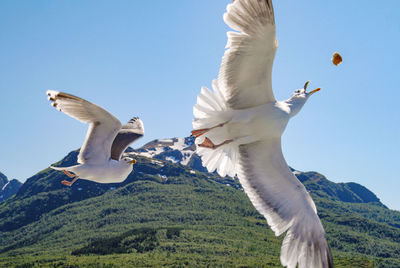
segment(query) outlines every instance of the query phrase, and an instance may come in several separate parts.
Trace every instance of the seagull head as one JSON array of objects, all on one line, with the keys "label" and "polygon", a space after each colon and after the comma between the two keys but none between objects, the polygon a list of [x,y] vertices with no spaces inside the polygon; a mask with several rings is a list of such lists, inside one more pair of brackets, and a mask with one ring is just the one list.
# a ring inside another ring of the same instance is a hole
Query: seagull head
[{"label": "seagull head", "polygon": [[309,92],[306,91],[309,83],[311,81],[307,81],[304,86],[303,89],[296,89],[292,95],[286,102],[289,104],[291,112],[290,111],[291,116],[293,116],[297,114],[311,95],[320,90],[320,88],[318,88]]},{"label": "seagull head", "polygon": [[304,86],[303,89],[296,89],[292,95],[290,99],[293,99],[304,100],[304,103],[311,95],[320,90],[320,88],[318,88],[310,92],[306,92],[308,85],[310,82],[311,81],[307,81]]},{"label": "seagull head", "polygon": [[123,162],[129,165],[132,165],[136,163],[136,160],[132,158],[128,157],[124,157],[122,160]]}]

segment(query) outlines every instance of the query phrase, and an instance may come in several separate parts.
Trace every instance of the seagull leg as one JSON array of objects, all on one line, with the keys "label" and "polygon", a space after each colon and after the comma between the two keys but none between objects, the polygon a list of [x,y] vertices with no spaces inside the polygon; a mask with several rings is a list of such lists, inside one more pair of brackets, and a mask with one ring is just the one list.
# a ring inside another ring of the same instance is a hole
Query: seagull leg
[{"label": "seagull leg", "polygon": [[72,174],[66,170],[62,170],[62,172],[68,176],[68,177],[73,178],[76,176]]},{"label": "seagull leg", "polygon": [[191,136],[193,136],[197,138],[198,137],[213,129],[220,127],[222,127],[228,122],[223,122],[225,123],[222,123],[210,128],[206,128],[202,129],[194,130],[191,131]]},{"label": "seagull leg", "polygon": [[203,143],[199,144],[200,147],[209,148],[214,150],[223,145],[228,144],[234,141],[232,140],[234,139],[227,140],[217,145],[214,144],[210,139],[206,137]]},{"label": "seagull leg", "polygon": [[74,176],[76,177],[71,181],[71,185],[77,180],[80,178],[78,176]]},{"label": "seagull leg", "polygon": [[203,129],[193,130],[191,132],[191,136],[193,136],[197,138],[198,137],[204,134],[210,130],[211,129],[205,128],[207,129]]},{"label": "seagull leg", "polygon": [[70,182],[66,180],[63,180],[61,183],[64,185],[68,186],[72,186],[73,183],[78,179],[80,178],[78,176],[74,176],[74,179]]},{"label": "seagull leg", "polygon": [[202,141],[204,142],[198,145],[200,147],[201,147],[213,149],[215,149],[215,145],[210,139],[206,137],[204,141]]}]

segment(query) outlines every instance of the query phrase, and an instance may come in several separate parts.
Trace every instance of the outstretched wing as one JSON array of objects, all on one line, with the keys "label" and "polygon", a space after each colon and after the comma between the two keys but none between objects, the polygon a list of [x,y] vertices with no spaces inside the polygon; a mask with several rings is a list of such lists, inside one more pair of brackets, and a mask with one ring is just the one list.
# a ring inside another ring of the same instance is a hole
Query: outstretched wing
[{"label": "outstretched wing", "polygon": [[281,259],[282,265],[289,267],[296,267],[297,262],[300,267],[333,267],[333,263],[330,250],[325,237],[325,232],[317,214],[315,205],[305,188],[298,179],[294,176],[283,157],[280,138],[273,138],[241,146],[239,146],[239,166],[238,176],[241,184],[252,203],[261,214],[266,218],[268,223],[277,236],[287,231],[281,250]]},{"label": "outstretched wing", "polygon": [[114,140],[111,149],[111,158],[115,160],[119,161],[123,153],[130,144],[144,135],[144,130],[143,123],[138,117],[134,117],[126,124],[122,126]]},{"label": "outstretched wing", "polygon": [[111,155],[111,145],[121,126],[120,121],[111,114],[102,108],[81,98],[66,93],[50,90],[46,92],[53,106],[60,111],[84,123],[89,123],[89,127],[87,133],[86,138],[80,150],[78,157],[78,163],[103,163],[109,160]]},{"label": "outstretched wing", "polygon": [[219,86],[223,93],[224,97],[228,104],[233,109],[244,109],[264,104],[276,100],[273,93],[271,77],[273,61],[278,44],[275,34],[276,30],[275,25],[273,8],[271,0],[237,0],[227,6],[227,11],[224,15],[224,20],[230,27],[239,32],[227,32],[228,38],[227,49],[223,57],[219,73],[218,80]]}]

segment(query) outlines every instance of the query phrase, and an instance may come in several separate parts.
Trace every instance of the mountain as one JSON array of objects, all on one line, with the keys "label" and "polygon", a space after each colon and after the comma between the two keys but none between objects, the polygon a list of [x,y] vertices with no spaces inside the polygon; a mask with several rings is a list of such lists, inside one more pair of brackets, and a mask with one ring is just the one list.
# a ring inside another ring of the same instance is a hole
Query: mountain
[{"label": "mountain", "polygon": [[196,147],[194,143],[194,137],[187,137],[185,138],[159,139],[151,141],[140,148],[134,151],[139,155],[172,162],[180,164],[203,172],[207,172],[206,168],[202,166],[201,160],[199,156],[195,152]]},{"label": "mountain", "polygon": [[[63,173],[50,169],[45,169],[28,179],[15,196],[0,204],[0,267],[100,267],[146,267],[170,266],[213,267],[218,266],[239,267],[279,267],[279,252],[283,237],[275,237],[263,218],[252,206],[236,179],[226,178],[198,170],[193,163],[199,159],[190,148],[190,139],[156,140],[137,150],[129,150],[128,155],[134,155],[137,160],[134,170],[122,184],[98,184],[80,179],[71,187],[65,187],[59,182],[66,178]],[[294,174],[302,181],[314,199],[327,234],[328,240],[332,248],[336,267],[400,267],[400,212],[387,209],[372,192],[357,183],[335,184],[317,172],[302,172],[294,170]],[[74,150],[56,164],[60,166],[67,166],[75,163],[78,152]],[[174,150],[175,158],[166,160]],[[157,152],[152,155],[143,155],[152,151]]]},{"label": "mountain", "polygon": [[313,192],[317,195],[332,200],[353,203],[373,203],[385,207],[378,198],[375,194],[365,187],[359,184],[353,182],[345,183],[335,183],[330,181],[324,176],[316,172],[301,172],[296,170],[294,173],[299,180],[305,185],[309,192]]},{"label": "mountain", "polygon": [[0,202],[2,202],[6,200],[15,194],[16,194],[20,187],[21,187],[22,183],[15,179],[12,179],[10,182],[8,179],[4,174],[0,172]]},{"label": "mountain", "polygon": [[[362,185],[353,182],[347,183],[334,183],[326,179],[323,175],[316,172],[302,172],[292,169],[294,173],[302,183],[308,185],[308,190],[317,192],[315,194],[321,194],[325,197],[333,200],[354,203],[375,203],[384,206],[376,195]],[[207,170],[202,166],[200,157],[195,152],[194,137],[187,137],[185,138],[178,138],[155,140],[148,143],[136,150],[130,150],[130,153],[162,160],[168,161],[186,166],[202,172],[207,172]]]}]

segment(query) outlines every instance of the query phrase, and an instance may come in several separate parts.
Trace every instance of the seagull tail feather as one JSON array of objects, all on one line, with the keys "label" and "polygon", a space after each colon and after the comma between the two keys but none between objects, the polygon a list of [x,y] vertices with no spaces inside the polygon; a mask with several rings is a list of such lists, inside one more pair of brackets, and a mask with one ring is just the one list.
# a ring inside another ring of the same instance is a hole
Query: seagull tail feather
[{"label": "seagull tail feather", "polygon": [[51,169],[58,170],[63,170],[66,169],[62,167],[58,167],[50,166]]},{"label": "seagull tail feather", "polygon": [[[205,87],[202,88],[200,93],[197,98],[197,102],[193,109],[194,116],[193,125],[193,129],[203,129],[214,128],[211,130],[206,132],[195,141],[196,145],[202,143],[207,138],[217,145],[229,139],[225,127],[214,127],[231,120],[231,110],[229,109],[216,80],[214,80],[212,85],[213,87],[213,91]],[[202,162],[209,172],[214,172],[215,170],[223,177],[227,175],[233,177],[235,176],[235,164],[238,158],[238,146],[234,143],[229,143],[214,149],[206,148],[198,146],[196,152],[202,158]]]},{"label": "seagull tail feather", "polygon": [[75,166],[64,167],[60,167],[50,166],[50,168],[56,170],[60,171],[64,170],[68,171],[72,171],[74,169],[70,169],[74,167]]}]

